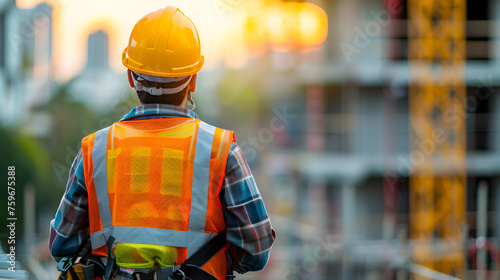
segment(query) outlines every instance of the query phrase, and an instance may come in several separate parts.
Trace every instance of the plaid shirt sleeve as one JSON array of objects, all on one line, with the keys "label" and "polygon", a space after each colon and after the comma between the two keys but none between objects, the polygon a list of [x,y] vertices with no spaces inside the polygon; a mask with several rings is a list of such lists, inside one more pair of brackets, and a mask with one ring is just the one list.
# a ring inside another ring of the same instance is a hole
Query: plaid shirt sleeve
[{"label": "plaid shirt sleeve", "polygon": [[83,247],[89,246],[89,230],[88,215],[87,211],[88,207],[88,200],[85,183],[81,148],[71,167],[65,193],[64,193],[55,217],[50,224],[49,249],[54,259],[58,262],[61,257],[76,255],[83,249],[82,245],[85,244]]},{"label": "plaid shirt sleeve", "polygon": [[227,232],[227,240],[232,246],[233,268],[240,273],[262,270],[267,263],[272,245],[274,242],[276,234],[272,227],[262,199],[253,176],[241,150],[235,142],[232,142],[228,156],[225,173],[225,178],[221,190],[220,196],[226,222]]}]

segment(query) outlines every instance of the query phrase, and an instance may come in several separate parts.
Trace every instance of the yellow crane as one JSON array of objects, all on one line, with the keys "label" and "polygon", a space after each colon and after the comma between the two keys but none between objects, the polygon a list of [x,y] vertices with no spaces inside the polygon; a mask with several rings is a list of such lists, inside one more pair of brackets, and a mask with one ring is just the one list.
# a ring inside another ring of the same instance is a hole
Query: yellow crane
[{"label": "yellow crane", "polygon": [[[462,278],[464,273],[463,229],[466,223],[466,121],[465,116],[466,88],[464,81],[465,55],[465,38],[466,0],[408,0],[409,81],[410,130],[410,236],[415,245],[412,255],[413,262],[437,271]],[[427,279],[420,276],[414,279]]]}]

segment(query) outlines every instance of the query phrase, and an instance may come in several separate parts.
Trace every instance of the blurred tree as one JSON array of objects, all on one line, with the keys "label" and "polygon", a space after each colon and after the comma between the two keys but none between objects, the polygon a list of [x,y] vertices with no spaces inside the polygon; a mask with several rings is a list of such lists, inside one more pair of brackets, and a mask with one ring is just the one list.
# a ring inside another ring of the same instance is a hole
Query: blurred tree
[{"label": "blurred tree", "polygon": [[80,148],[81,144],[81,139],[85,136],[84,133],[98,126],[99,116],[94,113],[84,104],[71,100],[68,90],[70,84],[68,83],[57,88],[52,98],[45,104],[34,109],[37,111],[46,112],[49,116],[51,121],[50,130],[42,140],[46,148],[50,155],[50,159],[47,163],[51,169],[51,176],[53,185],[44,190],[54,194],[61,194],[67,181],[70,167]]},{"label": "blurred tree", "polygon": [[257,122],[261,113],[259,108],[262,102],[261,98],[258,93],[260,83],[260,76],[254,77],[246,75],[241,71],[228,71],[223,78],[217,89],[217,94],[220,102],[224,109],[224,114],[220,114],[217,123],[223,127],[229,129],[237,130],[241,133],[245,133],[243,128],[249,128],[257,124]]},{"label": "blurred tree", "polygon": [[[16,190],[15,197],[15,215],[18,219],[16,226],[16,233],[17,243],[19,239],[23,234],[23,227],[22,218],[24,214],[23,200],[24,196],[24,187],[28,184],[33,184],[37,186],[47,185],[50,180],[50,169],[46,164],[49,160],[49,155],[43,147],[41,142],[37,139],[25,135],[21,135],[18,131],[10,130],[0,129],[0,139],[3,139],[0,143],[0,165],[3,171],[1,177],[3,182],[7,182],[7,174],[8,166],[15,166],[15,186]],[[4,184],[2,199],[0,203],[0,208],[4,211],[0,211],[0,218],[3,222],[7,220],[7,184]],[[7,248],[8,228],[2,228],[0,235],[3,248]]]}]

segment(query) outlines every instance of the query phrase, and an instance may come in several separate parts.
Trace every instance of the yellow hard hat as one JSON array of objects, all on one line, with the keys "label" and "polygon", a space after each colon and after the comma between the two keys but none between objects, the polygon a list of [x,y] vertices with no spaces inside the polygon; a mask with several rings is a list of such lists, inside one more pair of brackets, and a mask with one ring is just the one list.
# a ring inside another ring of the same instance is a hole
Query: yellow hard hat
[{"label": "yellow hard hat", "polygon": [[198,33],[194,23],[177,8],[170,6],[164,8],[148,14],[139,20],[134,27],[130,36],[128,47],[123,51],[122,58],[122,63],[129,69],[135,72],[149,75],[165,77],[180,77],[192,75],[198,72],[202,67],[204,63],[204,58],[201,54],[201,48]]}]

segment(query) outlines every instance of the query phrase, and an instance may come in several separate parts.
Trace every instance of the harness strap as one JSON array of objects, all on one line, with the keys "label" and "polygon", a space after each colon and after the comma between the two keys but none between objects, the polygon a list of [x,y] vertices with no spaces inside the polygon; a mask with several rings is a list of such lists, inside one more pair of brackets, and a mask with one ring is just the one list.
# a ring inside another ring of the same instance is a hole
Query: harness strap
[{"label": "harness strap", "polygon": [[[172,272],[173,267],[167,267],[160,269],[155,269],[148,272],[142,272],[134,273],[135,279],[148,280],[173,280],[171,279],[180,280],[218,280],[214,276],[201,268],[205,264],[227,244],[226,237],[226,230],[220,232],[212,239],[196,252],[182,264],[180,268]],[[231,262],[228,261],[228,273],[229,279],[233,279],[232,272]]]},{"label": "harness strap", "polygon": [[[214,276],[202,269],[201,267],[223,248],[227,244],[226,235],[226,231],[224,230],[217,234],[217,236],[212,239],[196,252],[181,265],[181,267],[172,274],[175,278],[173,279],[188,280],[196,280],[200,279],[213,280],[218,280]],[[228,270],[232,271],[231,264],[232,263],[228,262]]]},{"label": "harness strap", "polygon": [[183,264],[180,269],[174,272],[175,279],[184,280],[217,280],[213,275],[209,273],[202,269],[198,266],[190,264]]},{"label": "harness strap", "polygon": [[112,236],[110,236],[107,241],[106,243],[108,250],[108,256],[107,260],[105,273],[104,278],[104,280],[110,280],[114,271],[115,265],[115,257],[112,250],[114,241],[116,239]]},{"label": "harness strap", "polygon": [[232,265],[232,258],[228,251],[227,253],[226,251],[226,256],[228,268],[228,271],[226,276],[226,280],[231,280],[236,278],[236,277],[233,272]]},{"label": "harness strap", "polygon": [[72,279],[79,279],[78,275],[75,273],[77,272],[75,272],[73,267],[71,267],[67,270],[70,272]]},{"label": "harness strap", "polygon": [[[154,269],[147,272],[137,272],[133,274],[133,279],[150,280],[167,280],[169,276],[173,273],[174,267],[163,267],[159,269]],[[156,279],[155,277],[156,274]]]},{"label": "harness strap", "polygon": [[188,264],[197,266],[201,267],[207,262],[216,254],[227,244],[226,237],[226,229],[220,232],[212,239],[185,261],[184,264]]},{"label": "harness strap", "polygon": [[95,273],[96,265],[94,264],[88,266],[82,265],[82,269],[84,277],[85,280],[89,279],[90,280],[94,279],[96,275]]},{"label": "harness strap", "polygon": [[79,260],[74,264],[79,264],[82,266],[82,270],[84,277],[85,280],[91,280],[95,278],[97,276],[103,276],[105,271],[104,267],[99,257],[92,255],[90,251],[89,251]]}]

